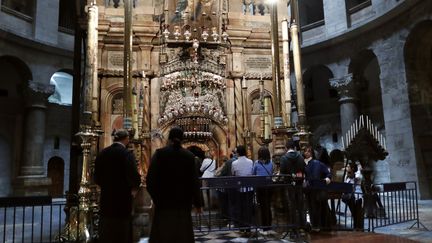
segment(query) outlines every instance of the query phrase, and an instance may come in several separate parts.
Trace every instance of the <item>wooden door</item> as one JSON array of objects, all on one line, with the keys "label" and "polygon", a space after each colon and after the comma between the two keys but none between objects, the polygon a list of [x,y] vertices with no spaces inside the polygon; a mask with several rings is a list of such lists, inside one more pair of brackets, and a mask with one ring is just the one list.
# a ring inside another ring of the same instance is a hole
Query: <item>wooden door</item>
[{"label": "wooden door", "polygon": [[64,160],[59,157],[54,157],[49,160],[48,165],[48,177],[51,178],[52,183],[49,192],[51,197],[63,197],[64,191],[63,193],[64,181]]}]

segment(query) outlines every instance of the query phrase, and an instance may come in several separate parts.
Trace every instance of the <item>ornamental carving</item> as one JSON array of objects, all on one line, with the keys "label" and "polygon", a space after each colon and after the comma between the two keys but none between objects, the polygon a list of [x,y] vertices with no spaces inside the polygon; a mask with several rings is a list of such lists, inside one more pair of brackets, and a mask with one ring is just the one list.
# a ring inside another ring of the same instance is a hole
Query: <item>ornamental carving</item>
[{"label": "ornamental carving", "polygon": [[[220,124],[226,124],[228,120],[226,116],[225,93],[226,86],[225,71],[224,65],[220,63],[221,51],[217,49],[210,49],[202,48],[198,49],[188,48],[174,48],[167,51],[168,55],[168,62],[161,67],[161,85],[160,102],[161,114],[158,123],[162,126],[182,118],[193,117],[192,121],[199,125],[206,128],[201,132],[208,132],[209,126],[207,119]],[[202,119],[198,117],[207,118]]]},{"label": "ornamental carving", "polygon": [[46,102],[48,101],[48,97],[53,94],[54,94],[55,90],[55,86],[50,84],[45,84],[37,82],[31,82],[33,81],[29,82],[29,83],[25,93],[26,93],[26,101],[28,106],[33,107],[37,107],[46,108]]},{"label": "ornamental carving", "polygon": [[330,86],[336,89],[342,101],[344,99],[355,98],[356,87],[355,82],[353,79],[353,74],[351,73],[341,78],[337,78],[329,79]]}]

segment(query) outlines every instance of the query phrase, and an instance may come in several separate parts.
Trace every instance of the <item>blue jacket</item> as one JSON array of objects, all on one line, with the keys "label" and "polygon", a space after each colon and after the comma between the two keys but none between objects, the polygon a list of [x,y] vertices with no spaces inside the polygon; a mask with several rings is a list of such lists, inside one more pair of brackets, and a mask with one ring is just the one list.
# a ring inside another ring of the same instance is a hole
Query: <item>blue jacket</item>
[{"label": "blue jacket", "polygon": [[331,174],[327,166],[323,163],[318,160],[313,159],[306,165],[305,170],[306,176],[306,180],[310,181],[317,180],[321,180],[327,178],[331,179]]}]

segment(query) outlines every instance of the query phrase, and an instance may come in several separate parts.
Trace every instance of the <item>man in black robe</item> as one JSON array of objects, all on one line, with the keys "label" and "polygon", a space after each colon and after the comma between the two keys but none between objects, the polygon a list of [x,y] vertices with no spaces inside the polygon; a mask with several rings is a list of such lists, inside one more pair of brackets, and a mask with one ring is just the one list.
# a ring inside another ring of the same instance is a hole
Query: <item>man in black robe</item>
[{"label": "man in black robe", "polygon": [[151,229],[149,243],[170,243],[174,242],[181,243],[194,243],[194,237],[191,213],[192,204],[198,213],[202,213],[202,203],[200,195],[200,188],[199,181],[195,165],[194,155],[189,151],[181,147],[181,143],[183,139],[183,131],[179,127],[175,127],[170,130],[168,140],[168,146],[157,150],[152,157],[146,180],[147,184],[147,189],[152,198],[155,207],[155,211]]},{"label": "man in black robe", "polygon": [[114,143],[110,146],[102,150],[95,160],[95,182],[101,187],[100,208],[100,214],[101,218],[99,226],[99,242],[110,243],[128,243],[132,242],[132,229],[131,224],[132,202],[133,198],[136,194],[141,183],[141,177],[137,170],[135,157],[132,152],[127,149],[129,141],[129,135],[127,130],[121,129],[114,132]]}]

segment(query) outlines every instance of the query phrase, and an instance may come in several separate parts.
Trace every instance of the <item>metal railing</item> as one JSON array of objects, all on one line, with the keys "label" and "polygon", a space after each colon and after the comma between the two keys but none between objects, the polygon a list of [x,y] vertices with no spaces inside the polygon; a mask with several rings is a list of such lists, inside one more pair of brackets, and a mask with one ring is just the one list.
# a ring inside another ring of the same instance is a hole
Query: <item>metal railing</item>
[{"label": "metal railing", "polygon": [[0,242],[55,242],[55,236],[60,232],[64,225],[66,215],[64,211],[65,203],[65,199],[53,199],[47,196],[40,196],[36,197],[16,197],[0,198]]},{"label": "metal railing", "polygon": [[[318,226],[321,230],[364,230],[373,232],[376,228],[413,221],[415,226],[420,227],[416,182],[377,184],[373,186],[374,190],[369,194],[353,193],[353,184],[341,183],[331,183],[327,185],[323,182],[314,183],[305,187],[301,179],[292,178],[288,176],[251,176],[249,177],[221,177],[201,179],[203,184],[201,189],[204,201],[204,213],[200,215],[193,215],[194,231],[198,233],[207,233],[217,231],[256,231],[264,229],[273,231],[278,234],[277,239],[285,236],[290,232],[296,232]],[[80,214],[77,207],[72,205],[66,205],[66,199],[56,199],[43,196],[39,197],[16,197],[0,198],[0,242],[69,242],[78,241],[80,217],[72,217]],[[350,201],[341,201],[342,196],[350,193],[356,196],[352,199],[356,203],[350,206]],[[314,225],[312,218],[317,212],[324,220],[321,225]],[[270,210],[271,222],[262,219],[266,216],[263,212],[266,208]],[[66,206],[73,208],[68,219],[65,210]],[[310,211],[317,205],[323,206],[321,211]],[[311,208],[311,198],[318,198]],[[77,197],[70,201],[78,202]]]},{"label": "metal railing", "polygon": [[[412,221],[419,227],[420,223],[418,212],[417,187],[415,182],[409,182],[378,184],[374,185],[375,191],[370,194],[355,193],[353,184],[332,182],[327,186],[322,180],[305,187],[300,181],[296,181],[289,177],[269,177],[252,176],[250,177],[230,177],[202,178],[203,185],[202,192],[205,204],[203,215],[193,217],[196,232],[228,231],[237,230],[257,230],[261,228],[269,228],[281,233],[301,229],[308,230],[312,227],[317,227],[322,230],[345,231],[358,230],[373,231],[377,228]],[[261,218],[262,207],[257,196],[259,190],[267,190],[270,202],[270,207],[272,219],[271,225],[262,225]],[[313,222],[313,215],[319,214],[319,222]],[[348,194],[354,195],[348,200],[341,199]],[[317,206],[321,208],[317,211],[312,209]]]},{"label": "metal railing", "polygon": [[[326,217],[326,223],[320,224],[320,229],[347,230],[353,230],[353,218],[349,215],[336,214],[334,206],[333,211],[328,203],[329,195],[335,196],[353,192],[352,184],[340,183],[332,183],[326,186],[324,182],[317,183],[313,186],[304,187],[302,179],[295,179],[288,176],[251,176],[249,177],[223,177],[202,179],[203,183],[202,192],[205,204],[203,214],[193,217],[195,232],[229,231],[234,230],[247,230],[252,231],[260,229],[271,229],[281,234],[301,230],[307,230],[313,227],[311,214],[318,214],[322,217]],[[267,216],[263,214],[262,210],[269,210],[272,218],[271,223],[263,224],[262,218]],[[321,211],[311,212],[309,204],[324,205]],[[266,201],[262,199],[263,192],[269,203],[270,209],[265,208]],[[317,199],[321,194],[323,198]]]},{"label": "metal railing", "polygon": [[[365,214],[368,218],[369,226],[368,230],[374,231],[376,228],[413,221],[415,222],[411,227],[417,224],[417,227],[420,227],[418,204],[417,186],[416,182],[399,182],[401,183],[396,183],[374,184],[375,191],[368,198],[365,194]],[[370,204],[369,208],[366,204]]]}]

